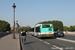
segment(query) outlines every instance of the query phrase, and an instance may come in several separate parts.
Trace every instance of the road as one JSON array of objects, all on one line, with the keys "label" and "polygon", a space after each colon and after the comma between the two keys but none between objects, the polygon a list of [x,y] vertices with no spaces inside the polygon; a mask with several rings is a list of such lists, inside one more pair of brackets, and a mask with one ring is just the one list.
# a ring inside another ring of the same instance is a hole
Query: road
[{"label": "road", "polygon": [[[55,38],[57,39],[51,38],[45,38],[39,39],[28,34],[26,42],[23,44],[23,49],[26,50],[75,50],[75,43],[70,42],[62,40]],[[64,39],[68,39],[65,37],[71,36],[69,35],[65,35]],[[72,39],[72,37],[69,38]],[[73,40],[74,40],[74,39],[73,38]]]},{"label": "road", "polygon": [[66,36],[60,38],[63,38],[71,40],[75,40],[75,35],[65,35]]}]

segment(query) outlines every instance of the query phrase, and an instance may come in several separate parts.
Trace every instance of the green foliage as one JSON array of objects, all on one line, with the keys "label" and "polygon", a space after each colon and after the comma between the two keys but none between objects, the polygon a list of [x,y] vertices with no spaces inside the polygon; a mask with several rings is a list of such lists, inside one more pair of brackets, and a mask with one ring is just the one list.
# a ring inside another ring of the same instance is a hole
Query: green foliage
[{"label": "green foliage", "polygon": [[69,32],[70,31],[75,31],[75,26],[70,26]]},{"label": "green foliage", "polygon": [[69,26],[71,27],[64,26],[63,28],[65,32],[66,30],[69,31],[75,31],[75,24],[74,26]]},{"label": "green foliage", "polygon": [[11,30],[10,25],[9,23],[3,20],[0,20],[0,32],[4,32],[9,31]]},{"label": "green foliage", "polygon": [[63,23],[61,21],[55,20],[57,21],[54,20],[52,21],[47,21],[36,23],[39,24],[53,24],[54,30],[55,31],[57,31],[59,29],[61,31],[63,31]]},{"label": "green foliage", "polygon": [[66,30],[69,31],[71,29],[69,27],[65,26],[63,26],[63,30],[66,31]]},{"label": "green foliage", "polygon": [[29,26],[25,26],[27,27],[23,27],[19,28],[20,31],[27,30],[28,30],[32,27]]}]

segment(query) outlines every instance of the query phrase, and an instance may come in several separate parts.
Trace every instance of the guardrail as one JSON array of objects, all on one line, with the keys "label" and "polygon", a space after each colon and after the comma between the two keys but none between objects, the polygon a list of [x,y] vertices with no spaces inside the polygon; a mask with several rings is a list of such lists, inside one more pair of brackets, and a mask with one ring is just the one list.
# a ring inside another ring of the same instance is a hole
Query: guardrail
[{"label": "guardrail", "polygon": [[11,34],[13,32],[0,32],[0,37],[1,37]]}]

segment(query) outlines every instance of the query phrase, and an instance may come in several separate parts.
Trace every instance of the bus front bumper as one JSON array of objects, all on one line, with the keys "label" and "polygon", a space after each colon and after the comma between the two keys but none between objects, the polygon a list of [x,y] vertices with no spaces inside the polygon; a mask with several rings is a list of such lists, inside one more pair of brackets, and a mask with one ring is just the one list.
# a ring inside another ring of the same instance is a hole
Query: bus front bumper
[{"label": "bus front bumper", "polygon": [[40,37],[54,37],[54,34],[42,34],[40,35],[38,36]]}]

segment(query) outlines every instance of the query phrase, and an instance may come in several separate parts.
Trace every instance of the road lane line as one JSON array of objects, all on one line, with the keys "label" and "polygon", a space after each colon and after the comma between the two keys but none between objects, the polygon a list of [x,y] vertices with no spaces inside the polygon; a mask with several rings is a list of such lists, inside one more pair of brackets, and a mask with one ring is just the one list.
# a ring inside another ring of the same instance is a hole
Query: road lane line
[{"label": "road lane line", "polygon": [[[51,44],[45,41],[43,42],[49,45]],[[43,40],[33,37],[34,38],[40,40],[38,41],[43,41]]]},{"label": "road lane line", "polygon": [[60,38],[55,38],[61,40],[70,42],[75,43],[75,41],[73,40],[66,39]]},{"label": "road lane line", "polygon": [[38,39],[41,41],[44,41],[40,39]]},{"label": "road lane line", "polygon": [[40,40],[38,41],[42,41],[47,44],[49,45],[51,44],[47,42],[37,38],[33,37],[34,38]]},{"label": "road lane line", "polygon": [[37,39],[39,38],[34,38]]},{"label": "road lane line", "polygon": [[63,50],[63,48],[58,47],[54,45],[52,46],[58,49]]},{"label": "road lane line", "polygon": [[43,42],[49,45],[51,44],[45,41]]}]

